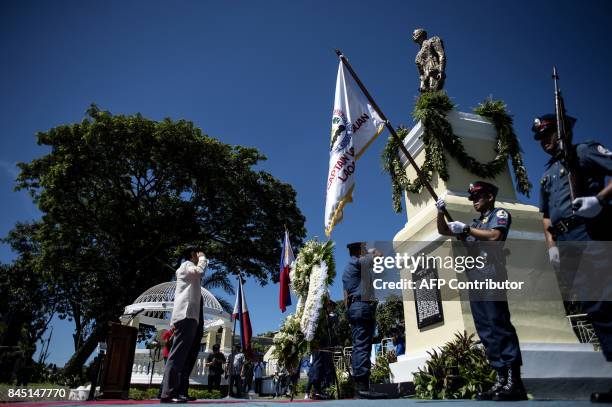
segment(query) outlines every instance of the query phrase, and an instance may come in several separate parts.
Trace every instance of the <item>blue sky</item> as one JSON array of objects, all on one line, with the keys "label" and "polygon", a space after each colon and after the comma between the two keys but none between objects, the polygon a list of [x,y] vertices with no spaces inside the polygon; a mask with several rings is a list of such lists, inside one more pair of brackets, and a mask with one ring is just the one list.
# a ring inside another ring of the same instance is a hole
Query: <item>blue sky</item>
[{"label": "blue sky", "polygon": [[[152,119],[190,119],[206,133],[227,143],[254,146],[269,157],[262,167],[296,188],[298,204],[307,218],[308,237],[324,238],[323,220],[330,122],[337,68],[336,47],[341,48],[393,125],[412,125],[411,113],[418,86],[414,57],[418,48],[411,40],[411,31],[419,26],[444,39],[448,58],[446,89],[461,111],[469,111],[488,95],[504,100],[515,119],[515,128],[522,145],[531,183],[537,186],[545,156],[533,142],[529,129],[534,115],[554,110],[551,69],[556,63],[569,113],[577,118],[575,140],[595,139],[612,146],[609,127],[612,53],[612,3],[604,1],[496,2],[439,1],[432,3],[411,1],[305,1],[227,2],[193,1],[24,2],[8,1],[0,5],[0,233],[4,236],[15,223],[39,217],[27,194],[13,192],[16,162],[28,161],[46,152],[36,144],[35,133],[62,124],[80,121],[92,101],[114,113],[140,113]],[[390,240],[407,220],[391,210],[389,177],[380,170],[379,157],[387,136],[385,132],[358,162],[355,203],[347,207],[344,221],[334,230],[339,275],[347,259],[345,244],[357,240]],[[284,316],[277,309],[278,286],[261,287],[250,281],[245,287],[255,333],[276,329]],[[57,321],[49,361],[63,364],[71,354],[71,324]],[[12,255],[6,246],[0,246],[0,261],[10,261]],[[339,276],[331,291],[336,298],[342,296]],[[537,187],[531,197],[522,201],[537,204]]]}]

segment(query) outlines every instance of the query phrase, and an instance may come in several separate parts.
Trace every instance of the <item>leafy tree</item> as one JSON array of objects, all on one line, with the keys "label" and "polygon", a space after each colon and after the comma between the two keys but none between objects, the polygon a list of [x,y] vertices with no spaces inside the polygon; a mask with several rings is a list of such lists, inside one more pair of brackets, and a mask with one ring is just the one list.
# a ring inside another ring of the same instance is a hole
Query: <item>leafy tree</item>
[{"label": "leafy tree", "polygon": [[[43,216],[35,226],[36,233],[26,234],[40,246],[40,255],[33,260],[50,290],[56,293],[58,315],[74,320],[75,353],[65,367],[66,375],[78,372],[99,341],[104,339],[109,321],[116,321],[125,306],[133,301],[147,287],[167,280],[173,275],[181,246],[187,243],[200,244],[210,260],[210,273],[240,274],[254,278],[261,284],[278,280],[278,262],[284,225],[289,229],[293,245],[300,246],[305,235],[304,218],[296,204],[294,188],[255,168],[265,157],[255,149],[225,144],[204,134],[189,121],[152,121],[140,115],[113,115],[92,106],[83,122],[57,127],[37,134],[38,144],[49,147],[49,153],[28,163],[21,163],[17,189],[29,191]],[[17,250],[21,257],[25,251]]]},{"label": "leafy tree", "polygon": [[255,335],[258,337],[262,337],[273,338],[278,331],[268,331]]},{"label": "leafy tree", "polygon": [[338,317],[338,323],[335,329],[335,335],[338,341],[338,345],[344,347],[348,346],[352,346],[352,339],[350,325],[348,321],[347,315],[346,308],[344,304],[344,300],[336,300],[336,308],[335,312]]},{"label": "leafy tree", "polygon": [[39,272],[36,268],[36,260],[40,253],[40,247],[34,240],[29,238],[35,231],[34,227],[22,224],[17,224],[9,239],[13,250],[23,253],[13,264],[0,264],[0,322],[0,382],[10,382],[16,377],[20,381],[27,381],[33,370],[34,365],[32,357],[36,349],[37,342],[41,340],[55,311],[54,293],[44,283]]},{"label": "leafy tree", "polygon": [[399,295],[391,294],[384,301],[379,303],[376,310],[376,315],[377,337],[376,341],[380,341],[386,337],[393,337],[399,328],[403,330],[404,313],[403,310],[403,303],[402,299]]}]

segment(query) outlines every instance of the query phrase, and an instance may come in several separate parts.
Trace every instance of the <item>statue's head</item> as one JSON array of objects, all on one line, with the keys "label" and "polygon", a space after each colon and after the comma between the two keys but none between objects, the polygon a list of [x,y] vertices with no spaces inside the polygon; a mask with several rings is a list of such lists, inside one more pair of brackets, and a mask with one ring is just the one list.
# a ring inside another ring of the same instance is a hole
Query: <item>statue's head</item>
[{"label": "statue's head", "polygon": [[414,42],[416,42],[418,43],[427,38],[427,33],[424,29],[420,28],[418,28],[413,31],[412,39],[413,37]]}]

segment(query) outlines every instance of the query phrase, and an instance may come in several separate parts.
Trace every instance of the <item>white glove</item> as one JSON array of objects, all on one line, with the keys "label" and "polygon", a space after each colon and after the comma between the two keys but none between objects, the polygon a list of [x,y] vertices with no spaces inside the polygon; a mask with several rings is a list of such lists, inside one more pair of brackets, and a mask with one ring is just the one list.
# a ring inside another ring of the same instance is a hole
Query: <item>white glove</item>
[{"label": "white glove", "polygon": [[462,233],[467,224],[458,221],[448,222],[448,226],[452,233],[457,234],[458,234]]},{"label": "white glove", "polygon": [[559,249],[557,246],[553,246],[548,249],[549,260],[554,269],[558,269],[560,266],[560,256]]},{"label": "white glove", "polygon": [[436,205],[438,212],[443,212],[444,208],[445,210],[446,205],[445,201],[441,198],[438,198],[437,202],[436,200]]},{"label": "white glove", "polygon": [[598,215],[601,211],[602,207],[597,197],[593,196],[588,197],[580,197],[575,199],[572,203],[575,214],[582,217],[587,218],[592,218]]}]

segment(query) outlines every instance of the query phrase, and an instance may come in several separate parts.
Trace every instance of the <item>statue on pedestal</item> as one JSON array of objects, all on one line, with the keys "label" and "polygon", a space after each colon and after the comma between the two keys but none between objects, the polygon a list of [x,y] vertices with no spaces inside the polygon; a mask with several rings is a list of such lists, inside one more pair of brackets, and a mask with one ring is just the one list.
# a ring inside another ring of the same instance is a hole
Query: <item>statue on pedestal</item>
[{"label": "statue on pedestal", "polygon": [[419,28],[413,31],[413,38],[414,42],[420,45],[420,49],[416,56],[415,60],[419,73],[420,83],[419,90],[421,93],[442,90],[446,76],[445,73],[446,60],[443,42],[439,37],[435,36],[427,40],[427,33],[423,28]]}]

